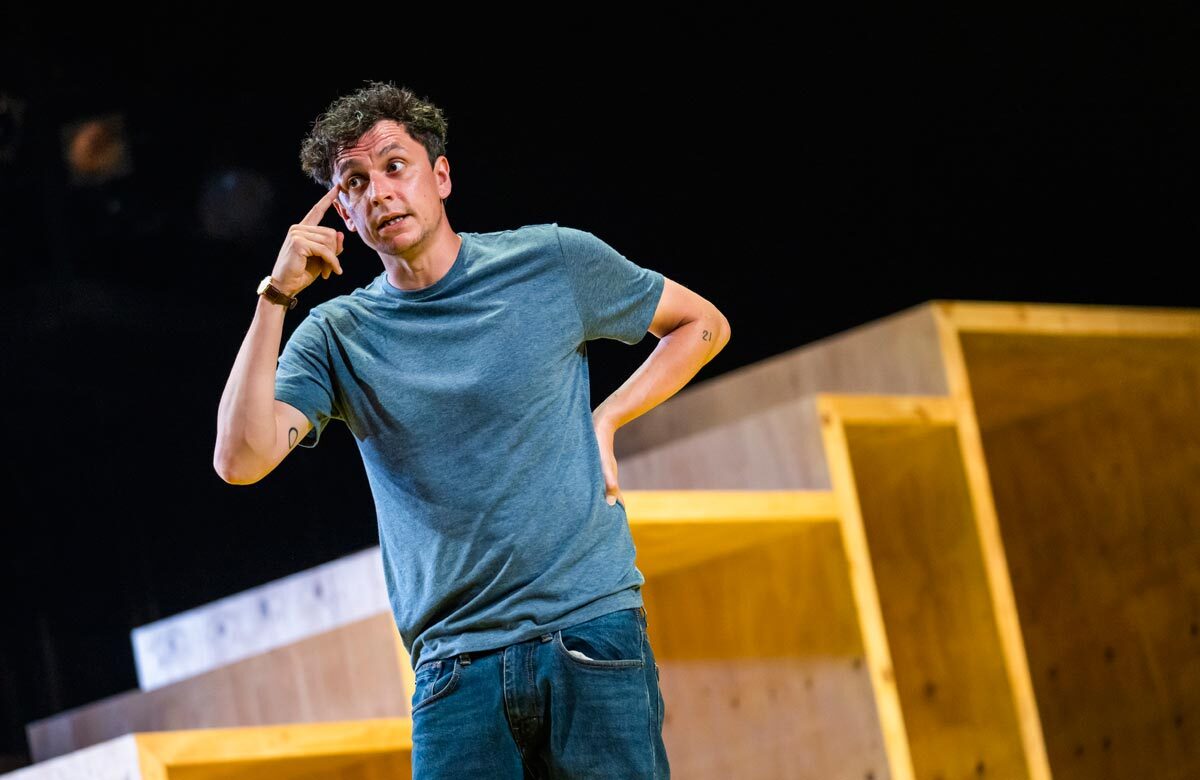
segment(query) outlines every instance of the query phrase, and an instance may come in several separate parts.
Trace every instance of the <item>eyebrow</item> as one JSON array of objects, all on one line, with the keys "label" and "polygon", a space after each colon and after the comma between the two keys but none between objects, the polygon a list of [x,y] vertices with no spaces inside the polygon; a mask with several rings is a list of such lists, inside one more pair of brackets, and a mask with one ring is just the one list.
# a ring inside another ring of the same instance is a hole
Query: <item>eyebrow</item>
[{"label": "eyebrow", "polygon": [[[335,175],[342,175],[348,167],[359,164],[359,158],[351,158],[338,164],[335,170]],[[404,147],[397,143],[393,143],[375,152],[377,156],[383,156],[389,152],[398,149],[405,152]]]}]

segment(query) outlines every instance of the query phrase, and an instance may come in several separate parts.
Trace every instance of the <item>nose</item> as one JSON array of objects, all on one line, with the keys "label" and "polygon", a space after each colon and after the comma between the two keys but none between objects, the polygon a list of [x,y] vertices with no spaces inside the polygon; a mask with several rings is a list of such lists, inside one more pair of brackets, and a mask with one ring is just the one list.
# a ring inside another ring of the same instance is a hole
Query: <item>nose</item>
[{"label": "nose", "polygon": [[366,194],[372,205],[377,206],[382,203],[384,199],[391,199],[393,196],[390,190],[387,174],[372,170],[368,174],[369,180],[366,191]]}]

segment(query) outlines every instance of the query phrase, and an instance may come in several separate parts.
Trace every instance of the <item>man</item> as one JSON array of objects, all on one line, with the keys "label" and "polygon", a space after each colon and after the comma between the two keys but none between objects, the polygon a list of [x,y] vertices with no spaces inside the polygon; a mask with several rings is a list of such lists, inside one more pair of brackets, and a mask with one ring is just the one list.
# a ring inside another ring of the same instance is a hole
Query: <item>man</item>
[{"label": "man", "polygon": [[[405,89],[374,82],[330,105],[302,144],[302,168],[328,191],[301,222],[290,228],[271,275],[260,287],[256,313],[221,399],[214,467],[231,484],[253,484],[272,471],[297,443],[313,448],[329,419],[343,420],[357,440],[375,500],[385,576],[396,624],[414,665],[413,764],[414,778],[670,777],[662,736],[663,703],[654,656],[646,637],[646,615],[613,450],[614,431],[674,395],[726,344],[731,329],[715,306],[657,272],[637,266],[587,231],[548,224],[490,233],[454,232],[443,205],[452,190],[442,111]],[[284,315],[315,277],[342,273],[343,232],[318,225],[328,206],[379,255],[385,270],[368,285],[314,307],[293,333],[276,363]],[[586,341],[605,337],[636,344],[648,330],[661,340],[645,363],[612,395],[590,412]]]}]

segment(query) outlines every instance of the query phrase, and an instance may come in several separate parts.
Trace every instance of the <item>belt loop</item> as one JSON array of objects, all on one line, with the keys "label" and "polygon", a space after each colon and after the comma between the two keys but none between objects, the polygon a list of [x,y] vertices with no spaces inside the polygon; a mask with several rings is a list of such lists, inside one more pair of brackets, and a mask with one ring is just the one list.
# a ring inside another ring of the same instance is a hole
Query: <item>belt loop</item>
[{"label": "belt loop", "polygon": [[462,653],[459,657],[460,662],[462,666],[469,666],[471,662],[471,658],[469,653]]}]

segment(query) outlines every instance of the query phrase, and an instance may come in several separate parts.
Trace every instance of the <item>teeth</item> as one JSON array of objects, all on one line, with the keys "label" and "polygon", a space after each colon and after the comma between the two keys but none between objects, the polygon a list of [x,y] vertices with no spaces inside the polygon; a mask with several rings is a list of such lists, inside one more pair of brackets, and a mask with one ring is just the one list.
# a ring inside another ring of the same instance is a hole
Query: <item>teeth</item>
[{"label": "teeth", "polygon": [[382,223],[381,224],[380,228],[386,227],[398,221],[403,218],[403,215],[396,217],[392,218]]}]

